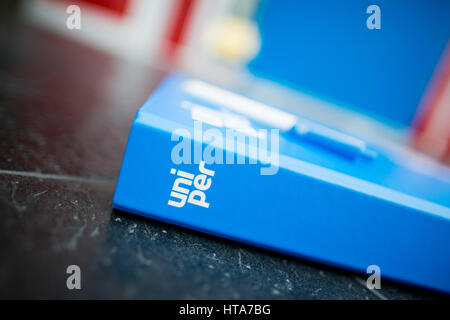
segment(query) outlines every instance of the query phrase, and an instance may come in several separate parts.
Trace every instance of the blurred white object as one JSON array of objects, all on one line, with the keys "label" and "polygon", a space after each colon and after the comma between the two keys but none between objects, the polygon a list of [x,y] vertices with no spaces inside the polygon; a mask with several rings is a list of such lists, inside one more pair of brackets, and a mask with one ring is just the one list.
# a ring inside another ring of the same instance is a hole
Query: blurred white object
[{"label": "blurred white object", "polygon": [[261,41],[258,28],[255,22],[248,19],[237,16],[229,16],[215,22],[206,32],[205,39],[210,50],[216,55],[222,59],[237,63],[246,63],[256,56],[260,49]]},{"label": "blurred white object", "polygon": [[[42,0],[38,1],[25,1],[23,11],[25,17],[37,25],[46,27],[66,36],[86,43],[92,46],[123,57],[141,60],[147,62],[158,55],[169,23],[171,10],[174,4],[174,0],[135,0],[129,1],[129,8],[124,16],[114,15],[98,6],[83,2],[75,3],[59,1]],[[67,28],[66,21],[70,14],[66,12],[67,6],[77,4],[81,10],[81,23],[82,27],[80,30]]]}]

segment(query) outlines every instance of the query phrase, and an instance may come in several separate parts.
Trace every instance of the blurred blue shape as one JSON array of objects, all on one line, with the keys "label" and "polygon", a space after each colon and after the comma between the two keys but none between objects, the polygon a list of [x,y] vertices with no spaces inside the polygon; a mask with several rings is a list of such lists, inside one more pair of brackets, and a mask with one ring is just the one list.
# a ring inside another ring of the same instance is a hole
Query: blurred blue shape
[{"label": "blurred blue shape", "polygon": [[[263,1],[258,16],[262,39],[262,47],[260,53],[249,65],[249,69],[255,74],[311,94],[340,105],[349,107],[374,117],[385,120],[394,125],[407,126],[411,123],[422,96],[450,36],[450,1],[444,0],[419,1],[415,0],[375,1],[348,0],[344,1],[327,0],[311,1],[287,0],[283,1]],[[365,24],[370,14],[365,12],[372,3],[381,8],[381,30],[369,30]]]}]

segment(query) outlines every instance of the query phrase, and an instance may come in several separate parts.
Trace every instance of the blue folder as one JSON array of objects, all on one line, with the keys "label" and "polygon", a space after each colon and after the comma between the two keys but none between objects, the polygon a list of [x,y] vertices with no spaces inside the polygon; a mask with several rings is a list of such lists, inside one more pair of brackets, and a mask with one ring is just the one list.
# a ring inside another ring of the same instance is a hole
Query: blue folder
[{"label": "blue folder", "polygon": [[289,112],[265,104],[182,74],[173,74],[166,78],[138,112],[132,126],[113,202],[114,208],[233,240],[365,274],[368,267],[374,264],[380,268],[381,277],[450,293],[450,176],[449,169],[411,154],[396,153]]}]

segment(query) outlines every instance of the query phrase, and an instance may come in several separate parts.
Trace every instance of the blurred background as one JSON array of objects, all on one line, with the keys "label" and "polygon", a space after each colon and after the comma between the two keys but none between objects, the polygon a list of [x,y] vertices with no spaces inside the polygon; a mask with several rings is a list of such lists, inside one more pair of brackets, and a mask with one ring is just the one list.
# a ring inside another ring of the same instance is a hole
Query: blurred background
[{"label": "blurred background", "polygon": [[[385,282],[380,290],[368,290],[362,276],[197,233],[110,209],[130,127],[137,110],[170,71],[181,71],[332,126],[388,149],[438,160],[444,165],[450,163],[450,0],[344,1],[246,0],[1,0],[0,5],[0,212],[0,298],[147,298],[220,299],[403,299],[433,297],[433,293]],[[80,265],[83,290],[71,291],[65,287],[67,265]],[[379,28],[369,28],[374,11],[368,9],[372,4],[379,8]]]},{"label": "blurred background", "polygon": [[[283,107],[295,109],[307,116],[323,121],[346,131],[387,144],[412,145],[429,154],[448,163],[450,148],[449,52],[450,24],[450,2],[445,0],[419,1],[378,1],[380,29],[369,29],[366,23],[372,12],[366,11],[373,2],[350,0],[342,2],[323,0],[317,3],[309,1],[237,0],[92,0],[72,1],[42,0],[25,2],[20,11],[27,21],[102,51],[168,70],[177,69],[205,78]],[[81,10],[81,29],[69,29],[66,25],[69,14],[66,8],[75,3]]]}]

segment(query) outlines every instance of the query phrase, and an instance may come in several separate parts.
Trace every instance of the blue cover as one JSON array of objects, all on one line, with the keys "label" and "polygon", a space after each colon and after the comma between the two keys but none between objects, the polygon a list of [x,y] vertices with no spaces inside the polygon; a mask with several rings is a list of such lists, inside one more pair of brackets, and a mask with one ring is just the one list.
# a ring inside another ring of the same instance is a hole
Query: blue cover
[{"label": "blue cover", "polygon": [[[264,248],[366,274],[367,267],[374,264],[380,267],[382,279],[388,278],[450,293],[450,176],[447,169],[415,158],[390,154],[379,146],[368,145],[362,141],[295,115],[279,112],[262,104],[179,74],[173,74],[166,79],[138,112],[132,126],[113,202],[114,208]],[[270,122],[280,129],[278,159],[275,154],[275,138],[267,139],[269,151],[268,161],[254,153],[248,139],[244,145],[237,140],[235,148],[215,140],[215,150],[209,154],[229,160],[236,159],[235,164],[206,163],[199,150],[212,150],[208,140],[194,132],[200,124],[192,119],[204,119],[201,124],[203,131],[229,137],[231,127],[250,135],[268,128]],[[176,164],[180,160],[174,154],[189,162]],[[246,164],[237,164],[238,159]],[[180,144],[185,148],[180,152]]]}]

